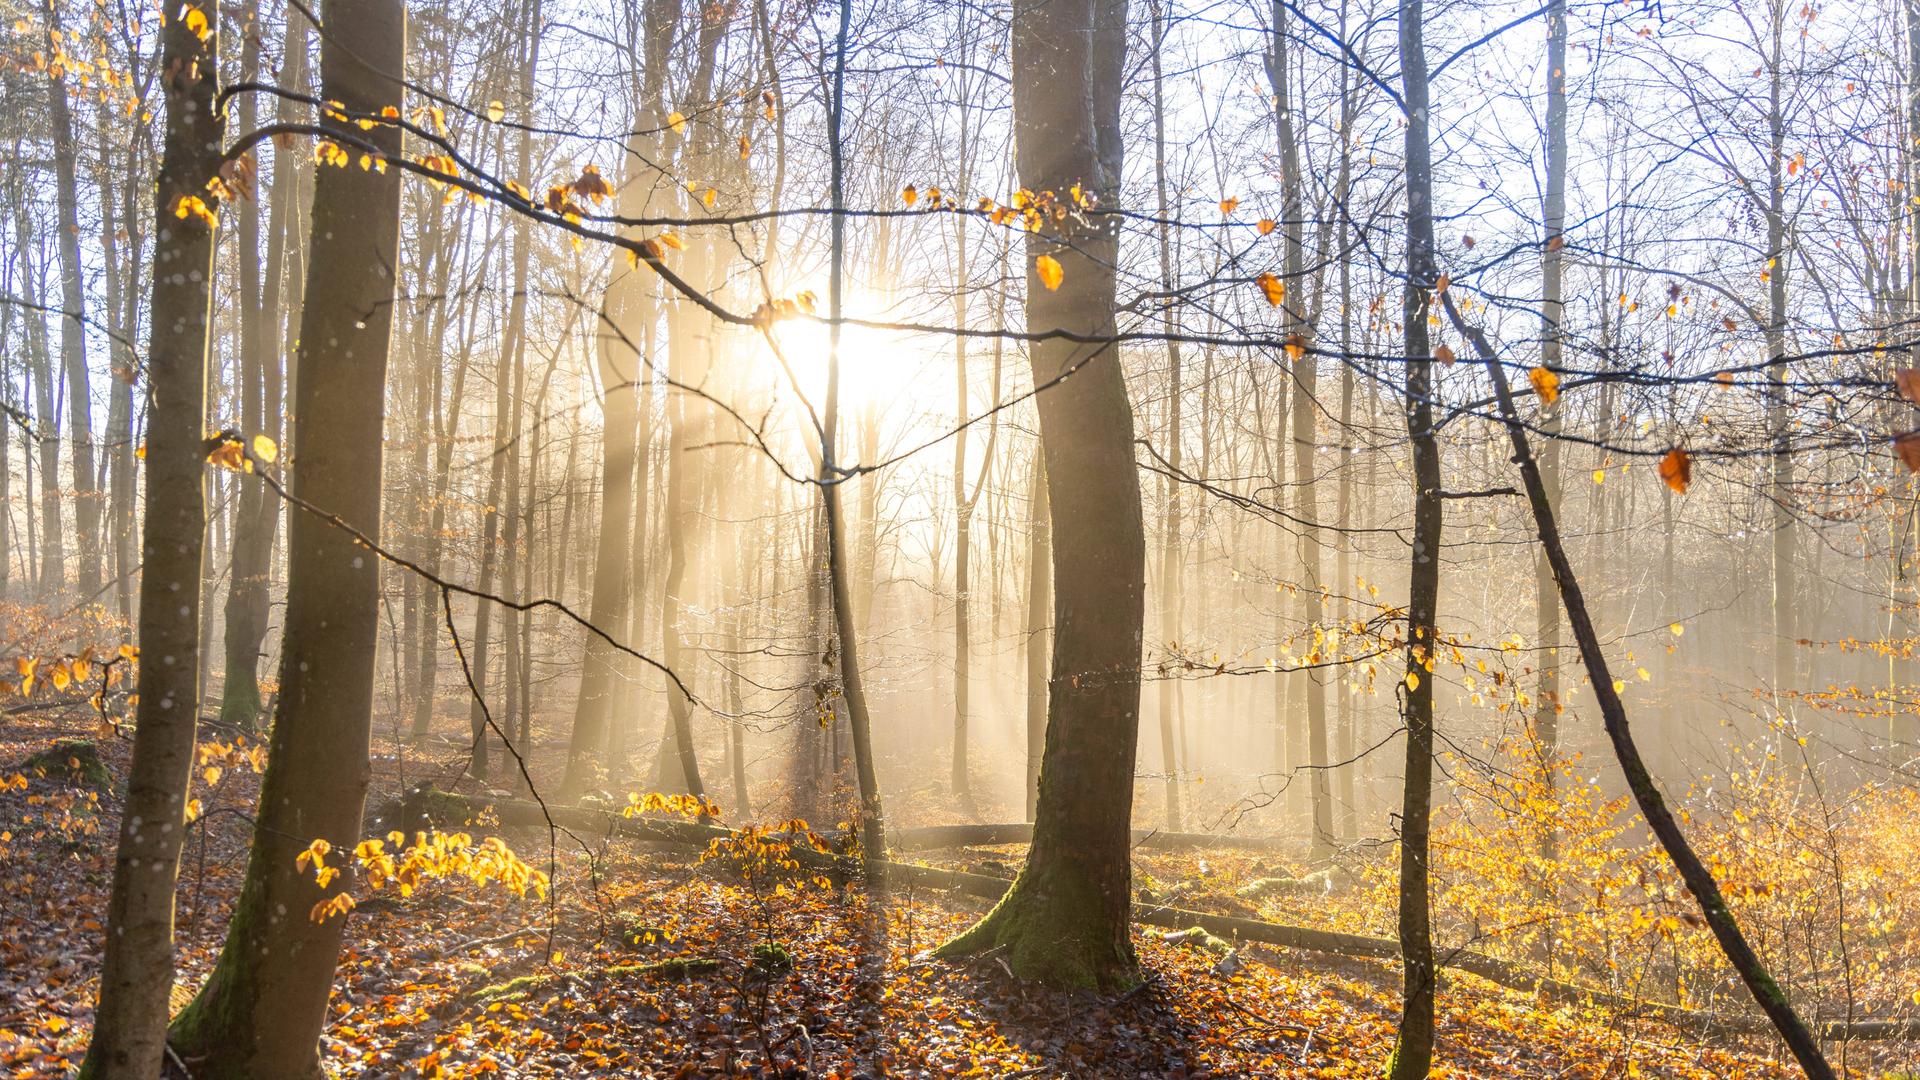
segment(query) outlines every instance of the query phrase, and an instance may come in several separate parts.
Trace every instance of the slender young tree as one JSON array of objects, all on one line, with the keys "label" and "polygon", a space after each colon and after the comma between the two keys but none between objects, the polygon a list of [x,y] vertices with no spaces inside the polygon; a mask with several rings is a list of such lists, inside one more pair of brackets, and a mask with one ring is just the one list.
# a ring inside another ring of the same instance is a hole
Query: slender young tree
[{"label": "slender young tree", "polygon": [[151,397],[148,413],[139,646],[153,660],[139,667],[134,747],[103,941],[103,969],[93,1037],[82,1076],[142,1080],[156,1075],[163,1066],[173,965],[174,902],[198,712],[199,592],[206,524],[204,415],[211,320],[215,194],[207,188],[219,169],[225,114],[215,109],[218,38],[213,17],[206,17],[204,38],[186,16],[168,20],[160,33],[161,70],[202,74],[164,80],[166,126],[155,207],[156,223],[147,370]]},{"label": "slender young tree", "polygon": [[1434,660],[1437,656],[1437,611],[1443,507],[1440,453],[1435,429],[1433,351],[1428,328],[1436,279],[1427,59],[1424,48],[1424,0],[1401,0],[1398,12],[1407,199],[1407,272],[1402,292],[1401,317],[1407,361],[1404,408],[1413,461],[1413,522],[1406,646],[1406,674],[1399,691],[1406,740],[1399,868],[1398,927],[1403,967],[1403,1012],[1388,1070],[1390,1080],[1420,1080],[1429,1074],[1433,1047],[1436,968],[1430,929],[1429,850],[1434,742]]},{"label": "slender young tree", "polygon": [[[379,561],[340,525],[377,539],[380,534],[386,371],[395,290],[400,169],[322,168],[314,186],[310,266],[296,364],[293,496],[309,507],[293,514],[289,544],[289,590],[278,702],[248,867],[220,958],[200,992],[173,1023],[172,1041],[196,1078],[321,1077],[317,1048],[346,920],[320,908],[350,888],[368,778]],[[354,120],[401,109],[406,19],[400,0],[328,0],[323,8],[322,97],[338,104],[322,122],[349,141],[372,144],[389,159],[402,152],[399,128],[378,123],[363,131]],[[298,854],[316,840],[328,841],[339,876],[324,887],[296,862]]]}]

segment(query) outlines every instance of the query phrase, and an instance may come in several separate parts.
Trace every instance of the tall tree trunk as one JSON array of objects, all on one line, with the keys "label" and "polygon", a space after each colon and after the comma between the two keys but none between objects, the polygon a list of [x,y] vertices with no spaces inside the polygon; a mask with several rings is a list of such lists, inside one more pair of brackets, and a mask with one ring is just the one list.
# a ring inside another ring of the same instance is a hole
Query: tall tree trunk
[{"label": "tall tree trunk", "polygon": [[[1545,134],[1546,175],[1543,202],[1543,224],[1546,240],[1542,247],[1542,366],[1557,373],[1563,364],[1564,318],[1563,281],[1568,150],[1566,79],[1568,28],[1566,0],[1551,0],[1547,12],[1548,29]],[[1560,693],[1560,600],[1547,556],[1543,550],[1535,558],[1537,631],[1535,644],[1540,670],[1537,707],[1533,718],[1541,780],[1552,797],[1558,779]],[[1538,465],[1553,514],[1559,515],[1562,492],[1559,433],[1562,423],[1562,405],[1543,402],[1539,424],[1544,440]],[[1549,804],[1548,819],[1542,824],[1538,851],[1549,867],[1558,856],[1557,811]],[[1554,962],[1555,925],[1550,919],[1543,928],[1541,958],[1550,968]],[[1542,881],[1550,903],[1554,892],[1554,880]]]},{"label": "tall tree trunk", "polygon": [[837,472],[841,326],[844,298],[845,222],[844,149],[844,86],[852,0],[841,0],[828,124],[831,165],[831,192],[828,377],[820,438],[819,471],[822,516],[826,535],[828,581],[841,691],[846,704],[861,805],[862,845],[870,868],[886,855],[884,811],[874,759],[869,708],[865,690],[850,578],[851,572],[841,494],[844,477]]},{"label": "tall tree trunk", "polygon": [[[318,906],[350,890],[368,777],[378,573],[377,560],[348,535],[314,513],[298,512],[290,528],[289,587],[279,695],[249,864],[219,961],[200,992],[173,1024],[172,1043],[200,1080],[251,1077],[319,1078],[317,1046],[346,919],[319,916]],[[327,168],[315,180],[310,269],[296,363],[293,495],[372,537],[379,537],[387,358],[395,288],[400,172]],[[328,0],[323,9],[322,96],[350,115],[372,117],[403,104],[398,78],[405,64],[405,15],[400,0]],[[339,877],[324,889],[296,864],[296,855],[317,838],[330,842]],[[365,133],[349,121],[327,120],[392,157],[401,152],[400,130],[379,123]]]},{"label": "tall tree trunk", "polygon": [[[85,281],[79,246],[78,203],[76,172],[78,148],[64,73],[48,79],[49,113],[53,138],[62,305],[61,358],[66,383],[73,470],[74,516],[78,555],[76,582],[81,603],[93,603],[102,583],[99,524],[101,508],[97,498],[90,388],[85,341]],[[58,4],[49,2],[46,8],[50,56],[64,51],[51,36],[59,32]]]},{"label": "tall tree trunk", "polygon": [[1403,1014],[1388,1072],[1391,1080],[1423,1080],[1430,1072],[1434,1031],[1435,963],[1431,939],[1429,884],[1429,839],[1434,738],[1434,661],[1438,654],[1437,613],[1443,511],[1440,458],[1434,419],[1435,385],[1428,322],[1436,278],[1427,64],[1424,48],[1424,0],[1400,0],[1399,47],[1405,115],[1405,175],[1407,187],[1407,273],[1401,311],[1407,369],[1404,408],[1413,459],[1414,513],[1409,590],[1406,677],[1400,690],[1406,738],[1401,835],[1398,928],[1403,964]]},{"label": "tall tree trunk", "polygon": [[[1031,849],[1013,887],[983,920],[939,950],[950,957],[1002,947],[1015,975],[1061,986],[1111,988],[1136,983],[1139,972],[1129,933],[1129,831],[1138,730],[1144,606],[1145,542],[1131,410],[1113,336],[1118,218],[1067,216],[1028,235],[1028,255],[1058,261],[1060,278],[1030,268],[1027,285],[1029,331],[1067,331],[1090,342],[1053,338],[1034,342],[1029,355],[1036,387],[1073,373],[1037,396],[1054,528],[1056,629],[1045,748]],[[1125,0],[1020,0],[1012,9],[1012,56],[1016,158],[1022,187],[1067,201],[1075,186],[1105,207],[1117,207],[1123,158],[1119,114],[1126,27]]]},{"label": "tall tree trunk", "polygon": [[[251,732],[262,708],[256,668],[266,633],[270,564],[280,501],[257,479],[244,479],[235,520],[228,595],[225,610],[225,667],[220,719]],[[240,384],[242,428],[247,438],[266,433],[266,366],[278,363],[277,288],[269,284],[264,291],[271,300],[264,303],[259,252],[260,215],[257,198],[243,198],[236,209],[239,219],[237,242],[240,283]],[[256,3],[246,6],[241,80],[252,80],[259,74],[260,34]],[[237,97],[237,118],[241,131],[250,132],[256,128],[256,94],[248,93]],[[276,159],[276,172],[289,169],[291,154]],[[290,34],[301,34],[296,14],[290,13]],[[279,270],[278,260],[269,259],[272,269]]]},{"label": "tall tree trunk", "polygon": [[[1171,473],[1178,474],[1182,466],[1182,360],[1174,296],[1175,281],[1166,157],[1163,51],[1170,14],[1162,3],[1151,4],[1155,169],[1159,259],[1162,292],[1169,297],[1163,310],[1163,325],[1167,334],[1168,406],[1164,452]],[[1163,477],[1163,530],[1158,602],[1162,649],[1171,649],[1180,637],[1179,618],[1181,575],[1181,485],[1174,476]],[[1167,828],[1176,831],[1184,829],[1174,725],[1180,681],[1163,673],[1158,686],[1158,714],[1162,767],[1166,775],[1164,796]]]},{"label": "tall tree trunk", "polygon": [[139,1080],[158,1075],[164,1064],[169,999],[174,977],[173,944],[174,899],[198,713],[198,594],[206,519],[204,421],[214,259],[213,229],[184,201],[197,200],[211,212],[216,204],[206,185],[218,169],[225,117],[215,109],[218,33],[201,38],[181,19],[172,19],[160,31],[160,70],[204,72],[206,77],[163,79],[167,127],[158,183],[148,365],[152,398],[148,426],[140,646],[152,660],[139,666],[134,748],[103,941],[103,965],[94,1032],[82,1076]]},{"label": "tall tree trunk", "polygon": [[1768,360],[1768,427],[1773,444],[1768,494],[1772,517],[1773,691],[1780,695],[1795,681],[1796,618],[1796,526],[1792,510],[1794,475],[1787,384],[1791,369],[1787,354],[1789,253],[1787,236],[1785,122],[1783,107],[1783,85],[1785,5],[1775,4],[1771,21],[1772,49],[1769,59],[1768,140],[1768,192],[1764,215],[1767,227],[1768,317],[1765,338]]},{"label": "tall tree trunk", "polygon": [[[1291,53],[1285,4],[1277,0],[1271,5],[1271,50],[1267,58],[1269,81],[1274,93],[1282,188],[1283,280],[1288,293],[1281,300],[1293,371],[1291,410],[1295,513],[1302,522],[1298,550],[1304,577],[1295,589],[1301,622],[1308,629],[1318,629],[1325,620],[1321,605],[1322,568],[1317,519],[1316,453],[1317,362],[1312,353],[1314,327],[1308,314],[1303,233],[1307,229],[1299,138],[1295,124]],[[1317,860],[1331,855],[1333,844],[1331,793],[1328,771],[1325,687],[1310,665],[1296,675],[1303,683],[1305,729],[1293,727],[1287,759],[1292,777],[1305,765],[1311,801],[1311,851]],[[1284,463],[1276,461],[1276,474],[1284,470]]]},{"label": "tall tree trunk", "polygon": [[[50,354],[42,319],[26,318],[26,341],[34,399],[36,455],[40,486],[39,541],[39,561],[36,592],[40,603],[51,603],[65,587],[65,546],[58,448],[59,424]],[[21,257],[21,292],[30,309],[42,302],[31,255],[34,249],[22,192],[16,190],[16,239]]]}]

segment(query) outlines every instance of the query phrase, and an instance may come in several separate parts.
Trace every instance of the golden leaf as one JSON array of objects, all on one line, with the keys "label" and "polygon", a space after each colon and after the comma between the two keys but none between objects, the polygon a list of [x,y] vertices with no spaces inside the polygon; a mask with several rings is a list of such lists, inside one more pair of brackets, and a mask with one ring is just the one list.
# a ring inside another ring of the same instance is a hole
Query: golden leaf
[{"label": "golden leaf", "polygon": [[1544,406],[1551,406],[1556,402],[1559,395],[1559,376],[1545,367],[1534,367],[1529,372],[1529,379]]},{"label": "golden leaf", "polygon": [[667,117],[667,124],[675,134],[684,136],[687,128],[687,121],[682,113],[675,111]]},{"label": "golden leaf", "polygon": [[1270,272],[1264,272],[1255,280],[1270,306],[1277,306],[1284,300],[1286,288],[1284,283]]},{"label": "golden leaf", "polygon": [[502,101],[496,99],[489,102],[486,109],[486,117],[490,122],[499,123],[504,119],[505,107]]},{"label": "golden leaf", "polygon": [[1036,273],[1045,288],[1049,291],[1054,291],[1058,289],[1064,278],[1064,272],[1060,263],[1052,255],[1042,255],[1037,258],[1035,265]]}]

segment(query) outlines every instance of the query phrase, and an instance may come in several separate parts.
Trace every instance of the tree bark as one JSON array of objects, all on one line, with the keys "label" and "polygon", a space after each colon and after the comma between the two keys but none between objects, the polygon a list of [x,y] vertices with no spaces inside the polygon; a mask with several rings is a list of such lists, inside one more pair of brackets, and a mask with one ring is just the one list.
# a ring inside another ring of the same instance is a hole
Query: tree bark
[{"label": "tree bark", "polygon": [[1423,1080],[1430,1072],[1434,1031],[1435,962],[1431,940],[1429,882],[1429,841],[1434,734],[1434,679],[1440,543],[1443,521],[1440,459],[1434,419],[1435,386],[1428,323],[1435,280],[1432,181],[1423,0],[1400,0],[1399,47],[1405,115],[1405,173],[1407,189],[1407,276],[1401,297],[1407,370],[1404,409],[1413,458],[1414,514],[1409,590],[1406,678],[1400,691],[1406,738],[1401,835],[1398,926],[1403,966],[1403,1013],[1388,1070],[1390,1080]]},{"label": "tree bark", "polygon": [[[295,513],[290,531],[288,600],[280,693],[249,864],[219,961],[200,992],[173,1024],[173,1043],[199,1080],[247,1077],[319,1078],[317,1048],[346,919],[312,917],[317,907],[354,884],[353,862],[368,779],[378,571],[375,557],[314,513]],[[315,181],[309,281],[296,363],[293,495],[376,539],[380,533],[386,370],[395,286],[400,172],[327,167]],[[350,115],[373,117],[402,104],[398,74],[404,71],[405,15],[400,0],[329,0],[323,10],[322,95]],[[326,889],[296,866],[296,855],[317,838],[329,841],[340,876]],[[364,132],[350,121],[327,120],[354,138],[373,142],[390,158],[402,152],[399,129],[379,124]]]},{"label": "tree bark", "polygon": [[[235,519],[224,627],[225,660],[220,719],[247,731],[254,730],[262,708],[257,669],[266,633],[272,548],[279,515],[279,500],[257,479],[245,479]],[[240,222],[237,236],[240,285],[240,386],[243,435],[268,434],[268,412],[278,413],[278,401],[269,401],[266,367],[279,364],[277,281],[262,283],[259,253],[259,211],[257,198],[244,198],[236,208]],[[243,81],[258,77],[260,37],[256,5],[249,5],[241,72]],[[256,95],[248,93],[237,98],[238,124],[244,133],[255,129]],[[285,193],[291,185],[281,183],[278,174],[292,170],[291,153],[276,157],[274,195]],[[305,34],[298,14],[289,7],[289,38]],[[267,259],[270,272],[280,270],[278,250]],[[273,225],[285,214],[276,201]]]},{"label": "tree bark", "polygon": [[[1171,18],[1163,3],[1152,4],[1152,63],[1156,201],[1159,216],[1158,239],[1161,290],[1167,295],[1162,320],[1168,339],[1166,344],[1168,371],[1167,412],[1164,455],[1171,473],[1179,474],[1182,467],[1182,355],[1178,337],[1179,325],[1173,296],[1176,282],[1167,177],[1163,56],[1166,31]],[[1163,524],[1158,598],[1161,648],[1172,650],[1180,637],[1179,610],[1181,599],[1181,486],[1177,478],[1163,477]],[[1184,829],[1174,722],[1181,681],[1163,677],[1158,683],[1158,718],[1167,828],[1177,831]]]},{"label": "tree bark", "polygon": [[1026,821],[1034,821],[1046,735],[1053,590],[1051,528],[1048,491],[1043,452],[1035,445],[1030,492],[1028,563],[1029,569],[1023,649],[1025,661]]},{"label": "tree bark", "polygon": [[158,181],[148,364],[151,393],[146,455],[147,511],[144,525],[139,642],[149,660],[139,666],[134,748],[103,942],[103,966],[94,1033],[82,1076],[142,1080],[157,1075],[163,1064],[172,983],[174,899],[198,713],[196,689],[200,664],[198,602],[206,518],[204,422],[214,260],[213,229],[183,201],[197,198],[211,211],[217,204],[206,184],[217,172],[225,119],[215,109],[218,33],[199,38],[182,19],[170,19],[160,32],[160,70],[180,74],[162,80],[168,127]]},{"label": "tree bark", "polygon": [[[1070,215],[1028,235],[1028,255],[1056,259],[1063,274],[1050,289],[1032,268],[1027,283],[1029,331],[1066,331],[1087,341],[1052,338],[1034,342],[1030,354],[1034,385],[1053,384],[1037,396],[1053,520],[1056,628],[1046,740],[1032,845],[1025,865],[1008,894],[975,927],[941,947],[940,955],[957,956],[1003,947],[1014,974],[1058,986],[1112,988],[1137,982],[1138,968],[1128,929],[1130,880],[1129,831],[1138,730],[1144,603],[1145,540],[1133,447],[1134,425],[1122,370],[1112,343],[1118,220],[1095,214],[1084,225]],[[1016,160],[1022,187],[1068,203],[1075,187],[1107,208],[1118,204],[1122,157],[1119,111],[1126,28],[1125,0],[1022,0],[1012,8],[1012,55]]]}]

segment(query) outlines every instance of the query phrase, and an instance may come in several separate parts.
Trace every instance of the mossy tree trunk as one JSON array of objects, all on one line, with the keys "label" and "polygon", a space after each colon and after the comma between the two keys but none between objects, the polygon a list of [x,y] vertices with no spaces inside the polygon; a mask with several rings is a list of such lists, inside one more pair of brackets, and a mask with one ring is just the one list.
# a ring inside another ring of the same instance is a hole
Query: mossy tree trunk
[{"label": "mossy tree trunk", "polygon": [[[1138,729],[1146,556],[1132,414],[1114,347],[1100,338],[1113,334],[1117,217],[1069,214],[1028,237],[1029,256],[1056,259],[1063,275],[1048,289],[1031,261],[1027,285],[1030,332],[1064,331],[1089,342],[1053,338],[1034,342],[1031,358],[1039,411],[1053,530],[1056,622],[1046,730],[1032,847],[1014,886],[980,923],[939,950],[953,957],[1004,946],[1014,974],[1058,986],[1110,988],[1136,983],[1139,973],[1129,933],[1129,830]],[[1118,196],[1122,153],[1118,114],[1127,20],[1124,0],[1021,0],[1013,9],[1012,40],[1016,152],[1022,186],[1071,204],[1075,188],[1110,209]]]},{"label": "mossy tree trunk", "polygon": [[[351,852],[358,838],[368,776],[378,571],[376,557],[315,513],[295,512],[290,530],[289,591],[279,699],[249,865],[220,959],[200,993],[173,1023],[172,1042],[199,1080],[239,1077],[320,1077],[317,1048],[346,919],[314,919],[315,906],[352,887]],[[399,170],[323,169],[316,179],[312,217],[311,265],[296,364],[293,495],[371,536],[379,536],[386,373],[397,249]],[[400,0],[327,0],[321,65],[323,94],[351,116],[379,117],[384,107],[400,108],[406,19]],[[317,838],[331,842],[329,864],[343,871],[326,889],[296,865],[296,855]],[[375,142],[389,157],[400,154],[399,129],[328,120],[351,138]]]},{"label": "mossy tree trunk", "polygon": [[104,937],[104,960],[94,1034],[83,1076],[152,1078],[162,1065],[172,981],[174,897],[198,710],[196,688],[200,663],[198,602],[206,523],[203,432],[214,245],[212,231],[195,213],[176,214],[183,200],[197,197],[213,207],[207,181],[216,174],[224,122],[214,109],[217,33],[200,38],[177,18],[161,29],[159,70],[209,72],[209,78],[165,80],[167,126],[156,199],[157,220],[148,358],[151,404],[147,428],[146,493],[139,641],[150,661],[140,665],[133,758]]}]

